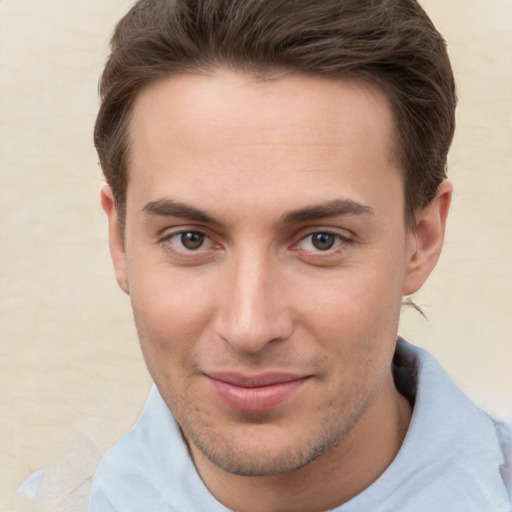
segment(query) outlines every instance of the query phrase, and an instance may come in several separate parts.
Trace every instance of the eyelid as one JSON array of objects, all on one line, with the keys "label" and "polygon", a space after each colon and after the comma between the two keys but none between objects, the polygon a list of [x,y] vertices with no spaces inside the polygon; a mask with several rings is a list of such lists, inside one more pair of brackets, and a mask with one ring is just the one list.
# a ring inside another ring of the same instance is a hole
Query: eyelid
[{"label": "eyelid", "polygon": [[[173,252],[183,258],[195,258],[204,257],[205,254],[220,247],[220,245],[210,233],[208,230],[201,226],[177,226],[177,227],[165,229],[159,235],[156,243],[164,246],[166,250]],[[188,250],[185,248],[181,249],[174,246],[171,242],[173,238],[185,233],[198,233],[204,236],[208,240],[210,241],[211,246],[205,248],[201,247],[196,250]]]},{"label": "eyelid", "polygon": [[157,238],[156,243],[161,243],[167,241],[173,237],[180,234],[187,232],[196,232],[201,233],[207,235],[203,231],[196,229],[184,229],[180,227],[175,229],[168,229],[162,230],[162,232],[158,234]]},{"label": "eyelid", "polygon": [[202,225],[198,224],[177,224],[175,225],[169,225],[164,228],[159,230],[156,234],[157,239],[157,243],[163,241],[172,237],[178,234],[189,232],[195,232],[200,233],[212,239],[216,238],[215,237],[208,228]]},{"label": "eyelid", "polygon": [[[158,233],[157,244],[166,245],[166,249],[185,258],[198,258],[216,249],[222,248],[224,245],[217,241],[218,237],[211,233],[209,229],[201,225],[180,225],[178,226],[165,228]],[[342,250],[349,244],[355,244],[354,234],[348,230],[343,228],[339,228],[316,226],[309,226],[300,230],[294,237],[295,241],[290,248],[293,250],[302,252],[319,257],[331,255]],[[196,250],[181,249],[172,246],[170,240],[174,237],[187,232],[195,232],[204,235],[210,242],[211,246],[206,248],[201,247]],[[319,233],[335,236],[339,242],[332,248],[324,250],[319,249],[313,250],[301,249],[299,246],[306,238]]]},{"label": "eyelid", "polygon": [[[355,241],[352,234],[351,234],[345,230],[338,230],[334,228],[324,228],[320,226],[318,227],[308,228],[299,233],[298,237],[298,241],[293,244],[293,250],[302,251],[306,253],[313,254],[318,257],[331,255],[344,249],[347,244],[353,244]],[[298,246],[307,238],[319,233],[331,235],[337,238],[338,243],[335,243],[334,247],[324,250],[319,249],[313,250],[302,249]]]}]

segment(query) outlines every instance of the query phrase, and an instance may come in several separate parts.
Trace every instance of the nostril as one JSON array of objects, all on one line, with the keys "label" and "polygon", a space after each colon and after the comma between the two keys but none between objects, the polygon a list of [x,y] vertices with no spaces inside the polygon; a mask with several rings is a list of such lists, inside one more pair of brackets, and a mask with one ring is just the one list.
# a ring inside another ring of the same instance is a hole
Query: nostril
[{"label": "nostril", "polygon": [[255,353],[264,349],[267,345],[277,343],[290,337],[293,329],[293,323],[286,313],[283,313],[271,316],[255,315],[237,316],[238,317],[231,316],[226,318],[218,323],[216,331],[217,335],[234,349],[241,352]]}]

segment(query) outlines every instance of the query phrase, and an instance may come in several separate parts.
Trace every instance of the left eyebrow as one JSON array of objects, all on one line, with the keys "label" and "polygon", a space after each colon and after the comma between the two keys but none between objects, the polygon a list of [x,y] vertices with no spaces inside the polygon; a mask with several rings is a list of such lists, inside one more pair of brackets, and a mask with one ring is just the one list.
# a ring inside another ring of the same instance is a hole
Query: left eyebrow
[{"label": "left eyebrow", "polygon": [[322,204],[314,205],[291,211],[281,216],[281,224],[290,224],[348,215],[361,215],[365,214],[374,215],[374,209],[370,206],[361,204],[352,200],[342,199],[338,199]]}]

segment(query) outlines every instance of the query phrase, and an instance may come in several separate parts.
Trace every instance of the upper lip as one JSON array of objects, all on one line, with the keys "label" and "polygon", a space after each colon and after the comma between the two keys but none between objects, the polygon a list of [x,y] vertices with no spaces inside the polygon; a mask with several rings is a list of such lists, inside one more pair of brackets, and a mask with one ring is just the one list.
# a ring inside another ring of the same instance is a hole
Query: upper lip
[{"label": "upper lip", "polygon": [[241,387],[252,388],[267,386],[285,383],[303,379],[309,376],[307,375],[300,375],[283,372],[269,372],[251,375],[237,372],[206,372],[205,374],[210,378],[226,383]]}]

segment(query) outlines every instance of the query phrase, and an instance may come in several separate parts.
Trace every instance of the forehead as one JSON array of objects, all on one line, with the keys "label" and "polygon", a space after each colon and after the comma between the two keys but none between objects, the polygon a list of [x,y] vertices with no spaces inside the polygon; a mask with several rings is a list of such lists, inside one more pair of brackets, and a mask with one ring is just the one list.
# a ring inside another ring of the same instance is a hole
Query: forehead
[{"label": "forehead", "polygon": [[156,82],[140,93],[135,103],[130,127],[131,151],[129,162],[129,179],[127,199],[143,196],[149,200],[156,198],[151,196],[195,192],[203,201],[234,188],[244,191],[245,204],[252,195],[273,190],[274,196],[284,202],[292,194],[305,199],[318,200],[313,183],[328,189],[337,187],[352,195],[357,194],[357,185],[363,182],[377,193],[384,182],[400,182],[400,174],[393,153],[393,117],[386,96],[373,87],[351,82],[304,76],[290,76],[264,81],[253,76],[221,70],[207,75],[189,74],[172,77]]}]

